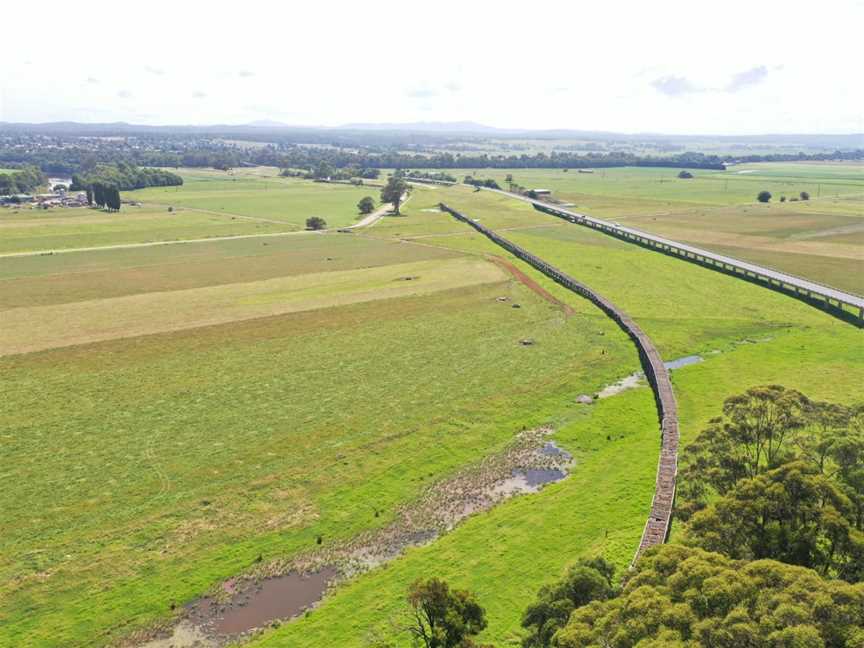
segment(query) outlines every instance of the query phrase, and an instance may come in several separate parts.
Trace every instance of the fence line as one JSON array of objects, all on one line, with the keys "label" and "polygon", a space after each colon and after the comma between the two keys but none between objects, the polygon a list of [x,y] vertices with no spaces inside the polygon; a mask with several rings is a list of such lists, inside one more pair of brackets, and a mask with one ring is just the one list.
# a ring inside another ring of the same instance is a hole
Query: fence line
[{"label": "fence line", "polygon": [[646,548],[666,542],[669,533],[676,488],[678,443],[679,436],[677,406],[668,371],[659,353],[651,340],[628,315],[603,296],[528,251],[441,202],[440,208],[457,219],[469,225],[492,241],[564,287],[591,301],[624,330],[636,345],[646,377],[653,391],[659,414],[661,433],[661,448],[651,509],[639,546],[634,557],[634,563]]}]

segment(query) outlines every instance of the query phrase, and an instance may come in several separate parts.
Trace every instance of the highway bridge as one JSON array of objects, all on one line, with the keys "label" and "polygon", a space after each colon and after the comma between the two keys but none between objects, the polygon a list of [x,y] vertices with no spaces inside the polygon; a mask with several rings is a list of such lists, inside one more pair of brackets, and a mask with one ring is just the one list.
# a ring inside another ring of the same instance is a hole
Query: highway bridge
[{"label": "highway bridge", "polygon": [[[478,187],[484,190],[527,202],[539,211],[550,214],[576,224],[586,226],[608,235],[737,277],[796,298],[831,314],[860,328],[864,328],[864,297],[777,270],[669,239],[637,229],[572,211],[558,205],[499,189]],[[420,178],[406,177],[409,182],[450,186],[458,183]]]},{"label": "highway bridge", "polygon": [[864,327],[864,297],[783,272],[672,240],[637,229],[571,211],[562,207],[506,191],[486,188],[486,190],[528,202],[536,209],[576,224],[586,226],[611,236],[731,275],[794,297],[859,327]]}]

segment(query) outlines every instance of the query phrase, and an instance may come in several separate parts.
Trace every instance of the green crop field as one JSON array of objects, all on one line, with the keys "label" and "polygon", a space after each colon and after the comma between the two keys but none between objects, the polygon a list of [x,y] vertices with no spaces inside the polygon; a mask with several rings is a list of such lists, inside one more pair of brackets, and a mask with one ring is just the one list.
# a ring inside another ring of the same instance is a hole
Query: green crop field
[{"label": "green crop field", "polygon": [[[821,399],[859,401],[864,372],[861,331],[789,297],[562,222],[511,198],[462,188],[417,187],[402,217],[386,217],[367,230],[185,243],[0,259],[0,371],[3,378],[0,483],[0,645],[101,646],[179,616],[185,604],[235,575],[332,547],[388,523],[429,486],[506,449],[520,431],[548,425],[575,460],[568,478],[470,517],[441,538],[336,586],[314,611],[257,635],[252,645],[274,647],[364,646],[400,622],[407,583],[420,575],[436,575],[475,591],[488,614],[489,627],[479,639],[501,646],[519,646],[519,618],[540,584],[552,580],[580,555],[604,554],[623,571],[635,551],[650,505],[659,447],[655,401],[645,385],[587,405],[576,400],[638,370],[638,356],[630,340],[596,308],[513,258],[509,260],[573,311],[567,314],[489,259],[509,255],[465,225],[436,209],[441,200],[479,220],[602,292],[637,320],[667,359],[698,353],[705,361],[673,371],[685,443],[717,414],[724,398],[756,384],[780,383]],[[177,206],[176,219],[224,207],[235,216],[263,214],[272,194],[282,193],[309,208],[341,210],[341,187],[272,178],[270,169],[256,169],[227,180],[222,172],[197,172],[181,189],[134,191],[143,211]],[[651,214],[659,201],[720,210],[736,208],[722,190],[690,186],[682,195],[659,181],[668,170],[607,170],[607,179],[586,176],[586,202],[633,204],[635,216]],[[553,180],[559,172],[531,171],[557,194],[584,178]],[[82,218],[91,238],[101,234],[90,210],[80,210],[66,222]],[[794,233],[824,226],[821,214],[813,223],[796,218],[784,224]],[[639,205],[638,187],[653,183],[657,191]],[[293,227],[292,217],[274,212],[261,216]],[[817,212],[843,218],[845,206]],[[620,173],[618,191],[603,185]],[[735,231],[749,235],[744,218]]]},{"label": "green crop field", "polygon": [[[547,169],[475,170],[478,178],[493,177],[506,189],[505,176],[511,172],[515,182],[525,187],[550,189],[555,197],[577,211],[618,222],[729,255],[756,262],[860,294],[864,292],[864,255],[861,244],[864,239],[864,166],[857,164],[822,164],[764,163],[732,166],[725,172],[694,169],[692,179],[677,179],[678,169],[652,168],[597,169],[592,173]],[[771,191],[774,200],[766,206],[755,201],[758,191]],[[803,190],[811,195],[810,201],[795,200]],[[788,197],[785,203],[778,202],[781,196]],[[459,179],[467,172],[459,171]]]}]

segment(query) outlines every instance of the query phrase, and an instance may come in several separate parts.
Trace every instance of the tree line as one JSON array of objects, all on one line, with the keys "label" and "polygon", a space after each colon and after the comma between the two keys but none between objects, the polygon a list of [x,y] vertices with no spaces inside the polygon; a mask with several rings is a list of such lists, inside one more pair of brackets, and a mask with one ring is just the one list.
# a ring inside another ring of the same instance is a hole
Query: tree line
[{"label": "tree line", "polygon": [[[542,586],[522,616],[523,648],[571,648],[594,647],[635,648],[710,646],[720,648],[747,646],[848,648],[864,646],[864,407],[816,401],[793,389],[768,384],[726,399],[721,411],[683,452],[675,512],[676,542],[649,549],[618,582],[614,566],[601,557],[579,559],[559,578]],[[404,628],[424,648],[470,648],[487,624],[485,612],[475,595],[432,578],[415,580],[408,591]],[[381,648],[400,645],[393,637],[383,637],[374,644]]]},{"label": "tree line", "polygon": [[744,162],[864,160],[864,149],[838,150],[828,153],[811,153],[748,155],[709,155],[695,151],[663,156],[639,155],[623,151],[593,152],[556,151],[549,153],[491,155],[487,154],[413,153],[387,147],[316,147],[291,144],[272,144],[256,148],[226,147],[224,143],[170,140],[153,142],[152,147],[141,150],[120,144],[113,148],[104,143],[95,149],[91,146],[71,145],[60,147],[28,147],[0,146],[0,164],[14,165],[29,164],[37,166],[45,172],[71,174],[102,164],[116,165],[122,163],[138,166],[167,168],[188,167],[209,167],[224,169],[250,165],[265,165],[314,173],[323,163],[334,169],[358,168],[364,169],[549,168],[602,168],[632,166],[722,170],[726,164]]},{"label": "tree line", "polygon": [[126,162],[121,162],[115,165],[99,164],[72,176],[71,190],[82,190],[97,184],[125,191],[155,186],[178,186],[183,184],[182,177],[174,173],[160,169],[140,168]]},{"label": "tree line", "polygon": [[41,186],[45,185],[49,181],[44,173],[36,166],[26,166],[20,170],[12,173],[0,173],[0,195],[25,194],[32,193]]}]

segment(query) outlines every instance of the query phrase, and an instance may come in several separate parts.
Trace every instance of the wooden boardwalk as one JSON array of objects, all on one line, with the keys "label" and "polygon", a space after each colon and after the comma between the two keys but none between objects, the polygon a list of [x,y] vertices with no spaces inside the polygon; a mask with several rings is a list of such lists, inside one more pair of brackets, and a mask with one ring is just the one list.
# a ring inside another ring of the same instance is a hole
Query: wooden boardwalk
[{"label": "wooden boardwalk", "polygon": [[647,379],[654,393],[660,420],[661,446],[652,505],[634,561],[648,548],[666,541],[670,529],[676,486],[679,435],[677,406],[668,371],[659,353],[651,340],[629,316],[610,301],[587,286],[479,223],[442,203],[440,208],[484,235],[492,241],[566,288],[588,299],[602,310],[628,334],[638,349],[641,363]]}]

